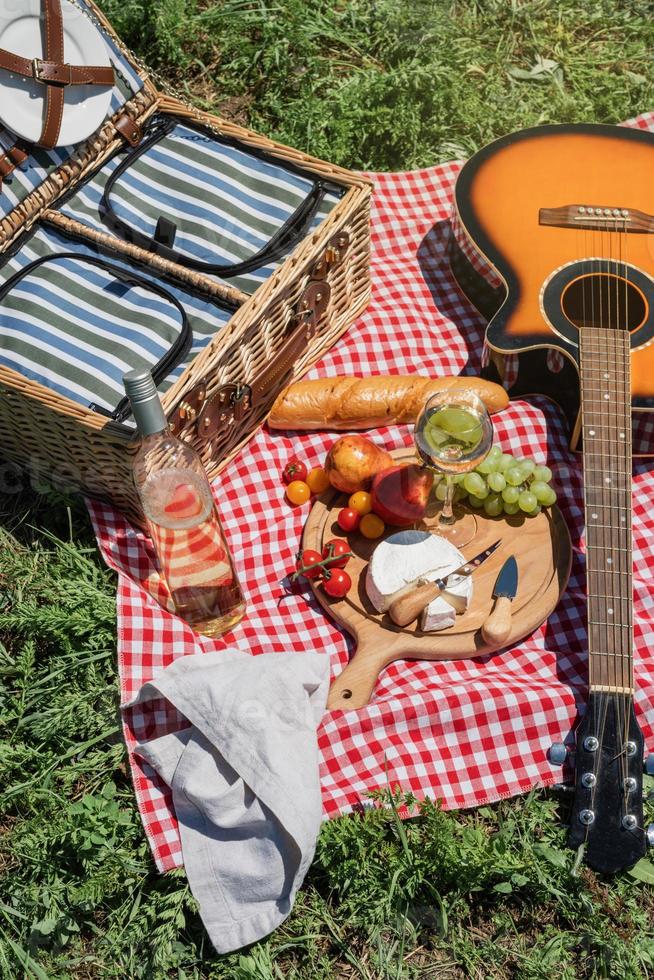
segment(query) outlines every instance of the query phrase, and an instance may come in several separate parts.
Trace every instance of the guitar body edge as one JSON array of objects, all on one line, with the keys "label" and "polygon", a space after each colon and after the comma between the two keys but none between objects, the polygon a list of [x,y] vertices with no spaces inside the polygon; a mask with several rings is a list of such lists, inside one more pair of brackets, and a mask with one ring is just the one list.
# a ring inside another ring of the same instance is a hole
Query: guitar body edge
[{"label": "guitar body edge", "polygon": [[[649,175],[654,168],[654,134],[622,127],[584,124],[538,127],[501,138],[480,151],[465,164],[457,180],[449,250],[452,273],[464,295],[488,321],[482,375],[505,386],[513,398],[538,394],[548,397],[560,407],[566,419],[571,449],[581,450],[576,330],[563,312],[560,299],[583,268],[584,247],[591,253],[599,249],[596,233],[540,225],[539,207],[557,207],[594,196],[605,205],[608,193],[634,209],[638,203],[654,215],[654,193]],[[639,279],[648,313],[643,324],[632,333],[633,456],[654,456],[654,250],[651,235],[624,234],[627,278]],[[628,192],[604,188],[598,178],[593,187],[586,172],[574,173],[573,161],[604,153],[614,173],[617,140],[627,159],[626,167],[636,188],[616,177],[616,186],[629,186]],[[525,170],[535,175],[520,199]],[[551,163],[558,152],[565,158],[559,174]],[[595,261],[600,273],[602,262],[610,267],[611,258],[599,255]],[[636,161],[633,166],[628,160],[630,152]]]},{"label": "guitar body edge", "polygon": [[[509,350],[502,343],[502,331],[493,321],[506,299],[508,291],[493,288],[476,269],[453,234],[450,239],[449,248],[450,268],[459,288],[467,299],[489,323],[486,330],[482,377],[504,386],[512,398],[522,398],[537,395],[549,398],[560,408],[565,417],[571,449],[579,452],[581,448],[580,436],[579,378],[576,363],[567,357],[558,361],[557,371],[552,371],[548,364],[548,352],[561,350],[556,344],[545,344],[533,347]],[[475,246],[469,239],[469,247]]]}]

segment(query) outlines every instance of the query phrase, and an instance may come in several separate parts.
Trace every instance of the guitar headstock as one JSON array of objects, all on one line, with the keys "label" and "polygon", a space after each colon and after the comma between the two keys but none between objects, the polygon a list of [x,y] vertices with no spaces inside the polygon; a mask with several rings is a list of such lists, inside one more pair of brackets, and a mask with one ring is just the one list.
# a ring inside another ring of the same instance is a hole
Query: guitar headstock
[{"label": "guitar headstock", "polygon": [[586,842],[585,860],[590,867],[603,873],[612,873],[632,865],[646,853],[647,842],[643,819],[642,786],[644,739],[636,720],[631,695],[593,691],[590,696],[587,711],[576,733],[575,792],[568,843],[572,848]]}]

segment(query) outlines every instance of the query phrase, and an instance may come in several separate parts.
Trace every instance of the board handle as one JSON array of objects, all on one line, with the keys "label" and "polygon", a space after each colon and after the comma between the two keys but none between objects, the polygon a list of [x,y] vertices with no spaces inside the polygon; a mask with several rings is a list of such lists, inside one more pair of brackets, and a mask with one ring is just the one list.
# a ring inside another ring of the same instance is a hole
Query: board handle
[{"label": "board handle", "polygon": [[328,710],[352,710],[364,707],[369,703],[381,673],[390,663],[407,655],[411,656],[410,646],[407,650],[407,635],[398,631],[390,634],[382,643],[376,628],[371,635],[359,635],[357,650],[350,661],[339,675],[332,681],[327,703]]},{"label": "board handle", "polygon": [[352,710],[364,707],[370,700],[378,679],[378,670],[371,670],[370,664],[365,658],[360,661],[356,655],[338,676],[334,679],[329,692],[327,703],[327,710]]}]

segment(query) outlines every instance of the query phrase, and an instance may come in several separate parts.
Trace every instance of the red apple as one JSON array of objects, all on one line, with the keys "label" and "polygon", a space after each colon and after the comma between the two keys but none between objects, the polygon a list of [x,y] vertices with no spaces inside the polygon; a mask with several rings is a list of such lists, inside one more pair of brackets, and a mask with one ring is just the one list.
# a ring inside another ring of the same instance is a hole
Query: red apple
[{"label": "red apple", "polygon": [[405,464],[392,467],[379,473],[374,477],[371,490],[373,511],[387,524],[400,527],[408,526],[419,520],[424,516],[433,482],[433,474],[427,468],[414,464]]}]

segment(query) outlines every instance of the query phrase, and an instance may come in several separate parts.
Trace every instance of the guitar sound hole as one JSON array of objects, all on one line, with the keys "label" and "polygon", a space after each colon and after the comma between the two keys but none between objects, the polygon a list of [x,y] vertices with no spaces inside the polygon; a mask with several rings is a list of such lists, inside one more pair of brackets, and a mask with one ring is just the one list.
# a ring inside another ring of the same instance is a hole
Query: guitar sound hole
[{"label": "guitar sound hole", "polygon": [[647,302],[641,290],[624,278],[611,273],[592,273],[576,278],[566,286],[561,297],[561,304],[564,315],[576,328],[602,327],[607,328],[626,329],[631,332],[639,328],[647,318]]}]

